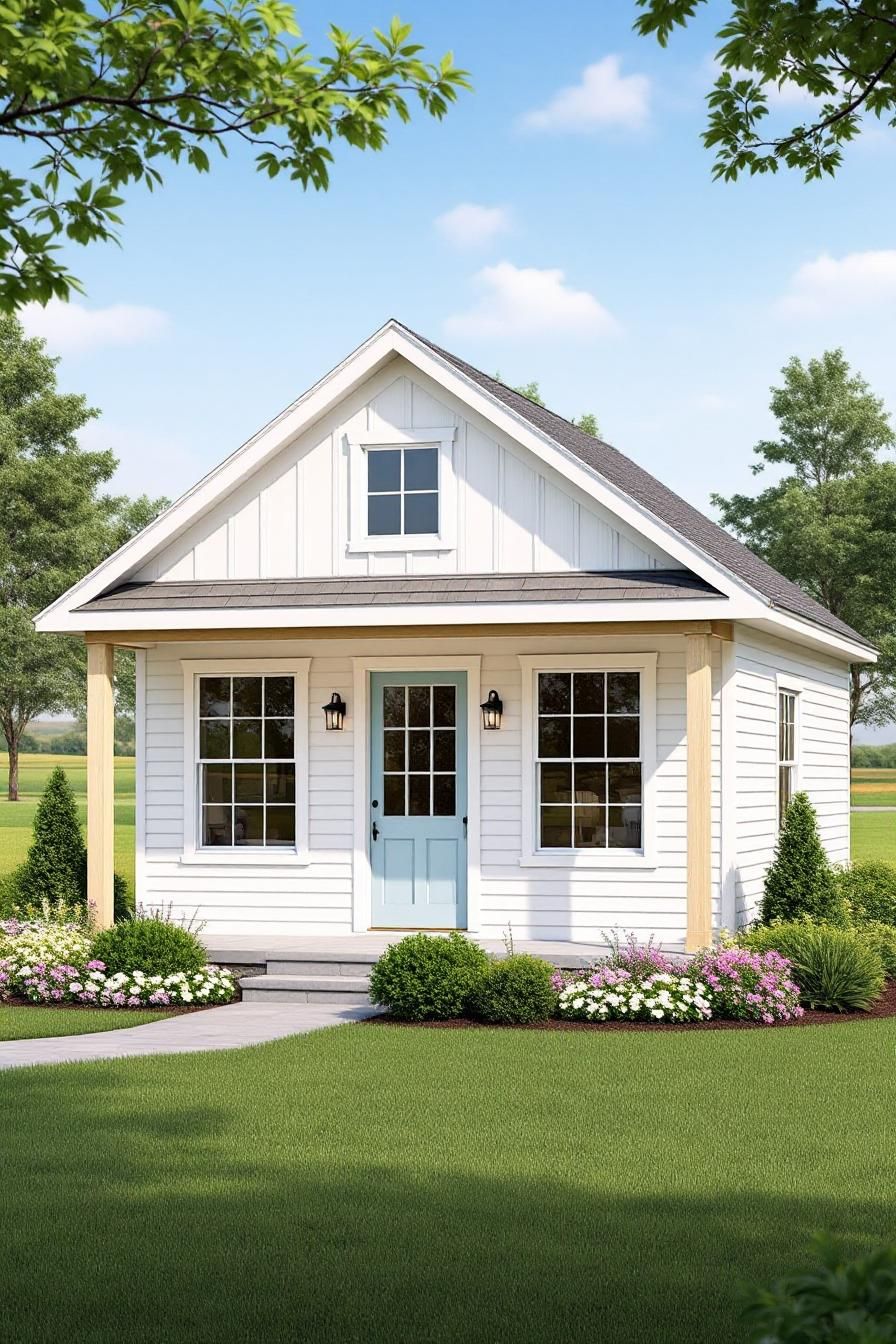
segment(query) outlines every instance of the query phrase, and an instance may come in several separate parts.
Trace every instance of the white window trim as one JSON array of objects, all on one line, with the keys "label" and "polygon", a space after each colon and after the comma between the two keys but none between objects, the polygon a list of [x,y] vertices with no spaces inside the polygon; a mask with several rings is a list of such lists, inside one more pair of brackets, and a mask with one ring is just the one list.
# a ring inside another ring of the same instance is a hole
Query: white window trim
[{"label": "white window trim", "polygon": [[[522,851],[519,866],[576,869],[627,870],[656,868],[656,820],[655,797],[656,749],[656,669],[658,652],[637,654],[596,654],[519,656],[522,675]],[[641,678],[642,848],[639,852],[615,850],[597,851],[539,851],[537,846],[536,733],[537,701],[537,673],[542,672],[578,671],[639,671]]]},{"label": "white window trim", "polygon": [[780,796],[779,771],[782,763],[780,757],[780,697],[782,693],[792,694],[795,699],[793,780],[792,796],[802,790],[802,695],[805,689],[805,681],[785,674],[777,673],[776,678],[775,723],[775,793],[777,824],[779,830],[782,822],[779,803]]},{"label": "white window trim", "polygon": [[[184,803],[183,807],[184,833],[181,863],[213,866],[295,866],[309,863],[309,752],[308,747],[310,658],[266,659],[238,659],[218,657],[213,659],[181,660],[183,680]],[[199,675],[270,675],[292,675],[295,681],[296,844],[292,848],[238,847],[202,847],[198,842],[198,794],[199,720],[197,710],[197,683]]]},{"label": "white window trim", "polygon": [[[396,553],[451,550],[456,547],[457,517],[457,490],[453,459],[453,445],[456,433],[456,426],[411,430],[393,429],[387,434],[364,433],[359,439],[349,439],[349,476],[350,522],[347,549],[349,553]],[[438,463],[439,534],[384,536],[369,536],[367,532],[367,470],[366,451],[370,448],[398,448],[408,446],[430,446],[439,449]]]}]

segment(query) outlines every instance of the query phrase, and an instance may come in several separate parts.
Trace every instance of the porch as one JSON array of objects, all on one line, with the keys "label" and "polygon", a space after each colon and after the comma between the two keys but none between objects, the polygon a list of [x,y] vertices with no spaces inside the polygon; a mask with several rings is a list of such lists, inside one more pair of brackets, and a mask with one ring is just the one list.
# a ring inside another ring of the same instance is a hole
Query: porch
[{"label": "porch", "polygon": [[[139,649],[138,667],[138,807],[138,873],[151,871],[153,880],[137,892],[144,905],[173,903],[238,931],[209,933],[211,959],[241,966],[371,964],[406,921],[374,918],[370,909],[370,808],[368,778],[371,719],[369,680],[380,667],[466,669],[469,786],[469,917],[457,922],[491,950],[502,951],[501,932],[507,923],[530,936],[515,944],[566,967],[584,965],[607,950],[599,940],[604,928],[635,929],[646,937],[645,923],[657,911],[656,934],[669,951],[693,950],[711,939],[713,894],[718,890],[713,851],[713,808],[720,802],[713,764],[713,665],[720,669],[720,644],[733,638],[729,622],[678,620],[455,627],[141,630],[88,634],[88,837],[90,897],[100,924],[112,920],[112,658],[115,644]],[[525,704],[526,665],[610,666],[657,648],[662,685],[658,702],[650,680],[644,706],[645,740],[661,733],[659,759],[651,751],[644,781],[659,794],[648,835],[657,853],[627,854],[614,862],[560,861],[519,849],[520,817],[525,830],[531,807],[532,748],[525,738],[533,707]],[[296,857],[220,851],[189,852],[196,829],[189,745],[194,726],[185,679],[214,663],[231,665],[235,654],[242,672],[279,658],[297,657],[311,683],[296,730],[310,746],[312,808],[309,852]],[[505,696],[505,721],[500,733],[480,732],[478,700],[495,683]],[[339,738],[325,731],[318,707],[334,685],[349,703]],[[154,831],[141,839],[140,787],[146,789]],[[319,925],[337,905],[342,926],[331,933]],[[538,907],[527,928],[521,926],[528,904]],[[662,812],[661,844],[656,843],[658,811]],[[437,928],[452,921],[431,919]]]}]

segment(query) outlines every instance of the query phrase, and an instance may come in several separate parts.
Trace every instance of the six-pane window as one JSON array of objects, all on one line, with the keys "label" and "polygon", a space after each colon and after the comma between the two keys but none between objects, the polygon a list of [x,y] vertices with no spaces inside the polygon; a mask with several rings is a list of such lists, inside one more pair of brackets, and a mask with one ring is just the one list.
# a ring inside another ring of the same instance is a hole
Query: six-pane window
[{"label": "six-pane window", "polygon": [[199,676],[199,712],[200,832],[202,846],[286,847],[295,845],[296,768],[295,763],[295,685],[293,676],[219,676]]},{"label": "six-pane window", "polygon": [[638,672],[580,672],[539,672],[537,691],[537,763],[539,843],[541,849],[640,849],[642,845],[642,784],[640,702],[640,676]]},{"label": "six-pane window", "polygon": [[778,761],[778,810],[779,828],[783,821],[784,815],[793,796],[795,779],[797,746],[796,741],[797,696],[795,692],[780,691],[779,696],[779,738]]},{"label": "six-pane window", "polygon": [[434,447],[398,447],[383,449],[368,449],[367,454],[368,488],[368,536],[437,534],[439,530],[438,449]]}]

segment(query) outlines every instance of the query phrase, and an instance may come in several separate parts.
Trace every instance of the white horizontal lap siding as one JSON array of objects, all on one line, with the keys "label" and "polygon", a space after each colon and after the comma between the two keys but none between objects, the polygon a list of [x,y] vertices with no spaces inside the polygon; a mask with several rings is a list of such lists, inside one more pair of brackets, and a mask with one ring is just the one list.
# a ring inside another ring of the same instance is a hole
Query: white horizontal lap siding
[{"label": "white horizontal lap siding", "polygon": [[[586,647],[582,641],[549,640],[526,652],[549,650],[561,653],[592,651],[604,654],[660,650],[657,665],[657,750],[655,816],[657,861],[655,869],[626,868],[623,859],[613,870],[521,866],[522,826],[522,770],[535,768],[521,759],[522,682],[518,657],[484,651],[481,670],[483,695],[494,686],[504,699],[505,715],[500,732],[483,732],[481,742],[481,927],[484,936],[498,937],[510,926],[516,936],[600,941],[604,932],[616,929],[674,944],[683,941],[686,921],[686,718],[684,641],[678,636],[656,640],[593,640]],[[718,641],[713,641],[713,900],[718,911],[720,872],[720,745]]]},{"label": "white horizontal lap siding", "polygon": [[[557,473],[401,360],[394,361],[379,371],[138,570],[134,577],[149,580],[238,580],[349,575],[528,572],[679,567],[668,555],[636,534]],[[452,462],[457,483],[455,543],[443,549],[368,553],[349,546],[350,462],[348,443],[437,428],[453,429]]]},{"label": "white horizontal lap siding", "polygon": [[762,895],[766,869],[773,859],[777,833],[778,687],[779,677],[787,688],[799,690],[799,758],[797,786],[808,794],[818,814],[819,832],[829,857],[837,863],[849,861],[849,717],[848,669],[845,663],[737,625],[735,653],[736,679],[736,808],[737,914],[739,924],[754,918]]},{"label": "white horizontal lap siding", "polygon": [[145,853],[139,878],[138,898],[145,907],[170,906],[175,918],[188,917],[205,924],[206,933],[335,934],[351,931],[352,854],[352,721],[349,714],[342,734],[326,733],[321,707],[335,689],[350,703],[351,665],[347,656],[313,658],[309,688],[309,769],[307,779],[299,779],[296,787],[308,789],[310,863],[301,865],[229,864],[225,855],[212,864],[183,864],[183,679],[180,659],[262,658],[294,655],[298,646],[287,642],[268,645],[233,642],[225,645],[162,645],[146,652],[146,723],[144,763]]}]

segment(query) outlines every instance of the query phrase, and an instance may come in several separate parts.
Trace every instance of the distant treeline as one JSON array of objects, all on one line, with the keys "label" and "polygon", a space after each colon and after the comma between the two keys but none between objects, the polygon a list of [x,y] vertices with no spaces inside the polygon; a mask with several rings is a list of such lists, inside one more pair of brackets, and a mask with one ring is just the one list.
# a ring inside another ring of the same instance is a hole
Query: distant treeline
[{"label": "distant treeline", "polygon": [[887,745],[857,745],[852,747],[852,766],[860,768],[896,769],[896,743]]},{"label": "distant treeline", "polygon": [[[74,728],[54,736],[44,735],[37,736],[26,731],[21,740],[20,749],[21,753],[56,754],[78,756],[85,756],[87,752],[86,724],[79,724]],[[116,719],[115,730],[114,751],[116,756],[134,756],[136,750],[134,722],[129,718]]]}]

